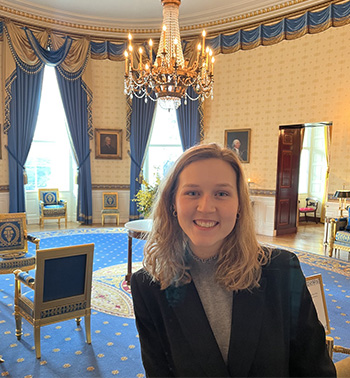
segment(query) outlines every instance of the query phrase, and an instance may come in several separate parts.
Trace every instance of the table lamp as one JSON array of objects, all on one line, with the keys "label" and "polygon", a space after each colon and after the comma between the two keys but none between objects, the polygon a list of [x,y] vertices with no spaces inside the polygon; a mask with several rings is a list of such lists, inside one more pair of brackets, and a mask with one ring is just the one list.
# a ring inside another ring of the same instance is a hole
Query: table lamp
[{"label": "table lamp", "polygon": [[345,210],[346,206],[346,198],[350,198],[350,190],[337,190],[334,195],[334,198],[338,198],[339,199],[339,203],[340,217],[344,216],[343,215],[343,210]]}]

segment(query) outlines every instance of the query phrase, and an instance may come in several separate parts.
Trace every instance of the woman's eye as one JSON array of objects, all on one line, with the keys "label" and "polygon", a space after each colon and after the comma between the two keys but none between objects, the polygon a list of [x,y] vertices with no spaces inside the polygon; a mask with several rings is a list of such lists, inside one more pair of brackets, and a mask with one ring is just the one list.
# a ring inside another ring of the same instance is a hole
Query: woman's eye
[{"label": "woman's eye", "polygon": [[218,192],[217,195],[219,197],[224,197],[230,195],[226,192]]},{"label": "woman's eye", "polygon": [[194,191],[190,191],[185,194],[189,196],[194,196],[198,195],[198,192]]}]

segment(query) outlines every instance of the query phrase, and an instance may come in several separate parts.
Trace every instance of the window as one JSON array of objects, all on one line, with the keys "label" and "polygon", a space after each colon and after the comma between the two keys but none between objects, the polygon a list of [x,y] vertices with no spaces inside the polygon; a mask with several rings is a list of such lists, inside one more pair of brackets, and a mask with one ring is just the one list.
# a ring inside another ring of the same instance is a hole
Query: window
[{"label": "window", "polygon": [[306,127],[304,137],[300,161],[299,188],[299,194],[306,194],[306,196],[311,196],[319,199],[323,198],[325,187],[325,181],[327,166],[325,151],[325,143],[324,128],[328,126],[322,126],[318,127]]},{"label": "window", "polygon": [[175,108],[167,109],[162,108],[157,102],[151,131],[150,140],[146,156],[143,170],[146,181],[153,185],[155,182],[158,174],[161,179],[165,176],[169,169],[180,155],[182,154],[183,150],[180,138]]},{"label": "window", "polygon": [[45,66],[42,92],[38,119],[33,140],[29,154],[25,165],[28,178],[28,183],[26,186],[26,191],[37,191],[38,188],[59,188],[60,191],[70,191],[73,187],[73,173],[76,168],[68,135],[65,114],[57,81],[54,67]]}]

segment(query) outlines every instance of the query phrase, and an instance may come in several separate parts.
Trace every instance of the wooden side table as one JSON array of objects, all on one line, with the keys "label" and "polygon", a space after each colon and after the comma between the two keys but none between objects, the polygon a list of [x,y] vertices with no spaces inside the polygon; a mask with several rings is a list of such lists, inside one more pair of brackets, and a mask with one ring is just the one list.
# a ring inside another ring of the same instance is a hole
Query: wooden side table
[{"label": "wooden side table", "polygon": [[124,227],[128,230],[128,253],[127,274],[125,279],[129,286],[132,274],[132,238],[141,239],[146,239],[148,235],[152,228],[153,223],[151,219],[141,219],[143,220],[138,220],[127,222]]}]

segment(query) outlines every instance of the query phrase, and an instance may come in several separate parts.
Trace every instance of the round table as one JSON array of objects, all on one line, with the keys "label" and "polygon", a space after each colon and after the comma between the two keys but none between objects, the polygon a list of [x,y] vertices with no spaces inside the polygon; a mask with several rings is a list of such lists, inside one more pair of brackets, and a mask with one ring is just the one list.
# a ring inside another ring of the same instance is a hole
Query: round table
[{"label": "round table", "polygon": [[153,223],[151,219],[142,219],[140,220],[130,221],[125,224],[125,227],[128,231],[128,253],[127,274],[125,278],[128,285],[130,285],[130,283],[132,272],[132,238],[141,239],[146,239],[148,235],[152,228]]}]

